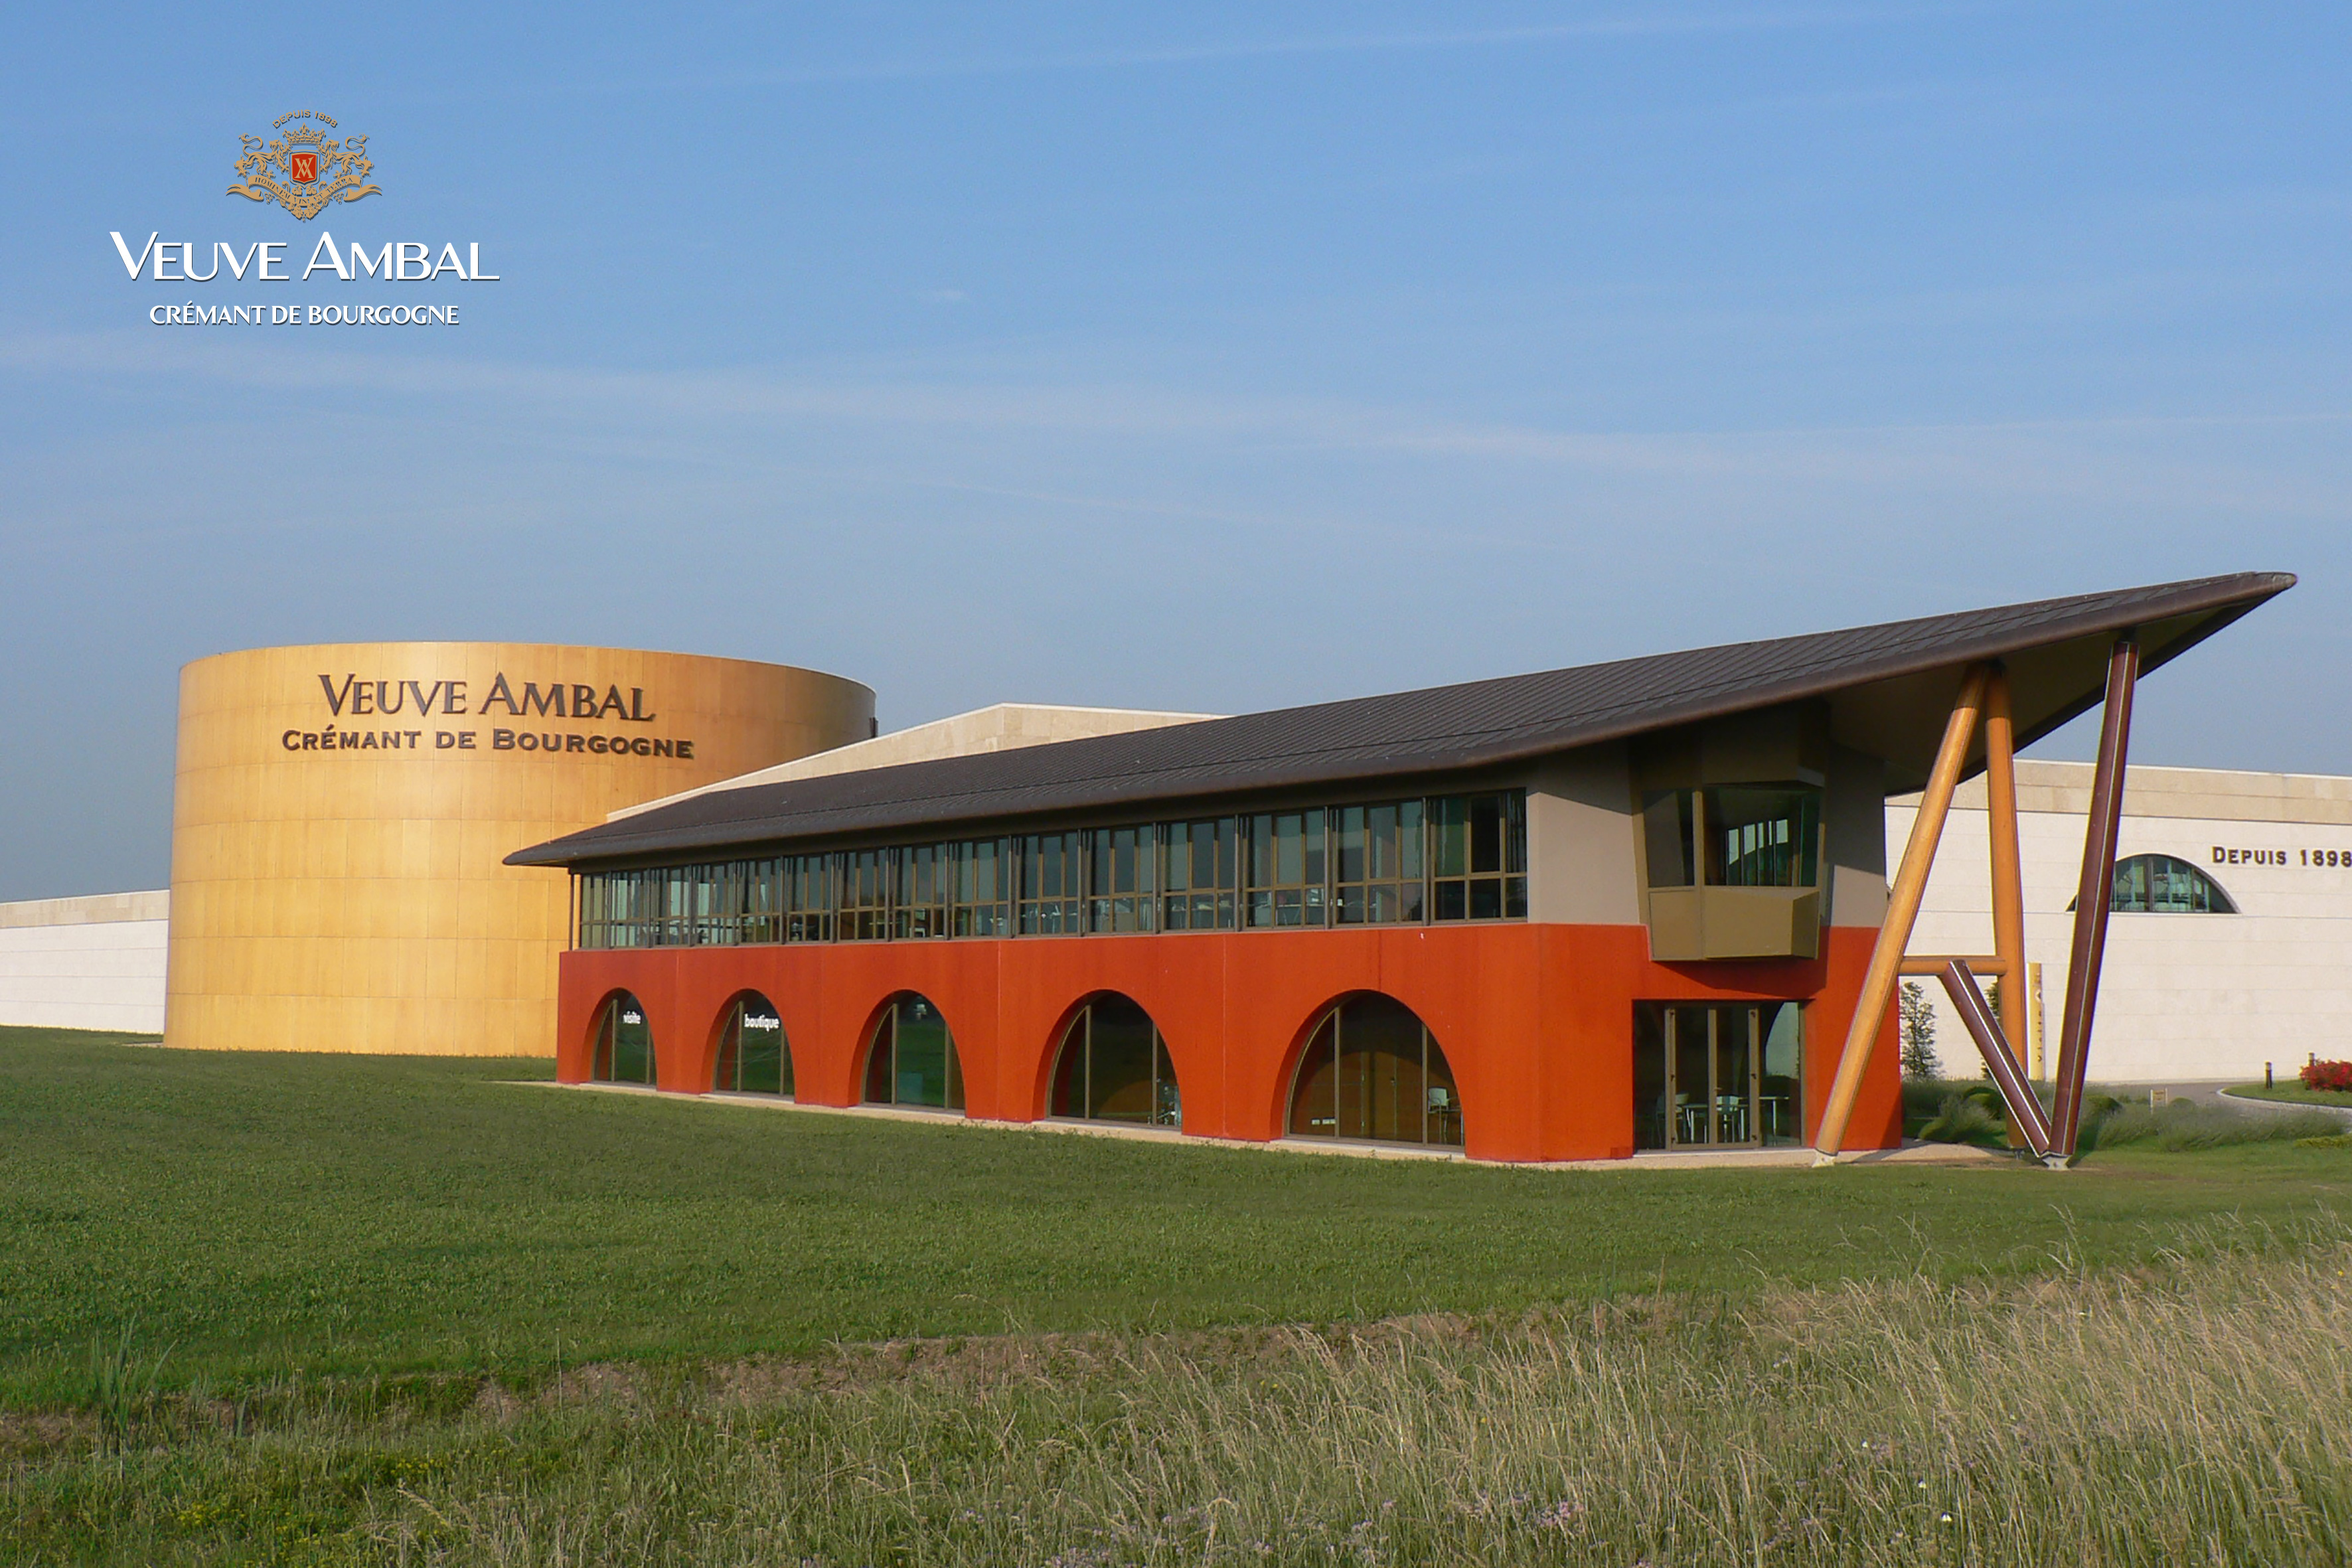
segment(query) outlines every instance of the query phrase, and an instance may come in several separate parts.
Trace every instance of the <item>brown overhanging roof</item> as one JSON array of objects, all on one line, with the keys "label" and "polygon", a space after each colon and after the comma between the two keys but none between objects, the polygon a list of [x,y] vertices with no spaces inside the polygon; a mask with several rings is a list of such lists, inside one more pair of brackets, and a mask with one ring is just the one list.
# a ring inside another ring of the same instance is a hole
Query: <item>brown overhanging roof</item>
[{"label": "brown overhanging roof", "polygon": [[2234,574],[1587,666],[710,793],[560,837],[507,857],[516,866],[568,866],[812,839],[947,833],[954,825],[1129,807],[1379,778],[1436,774],[1501,764],[1796,700],[1826,701],[1836,738],[1886,760],[1889,793],[1921,787],[1964,668],[1980,659],[2005,661],[2020,745],[2048,733],[2100,700],[2110,645],[2120,633],[2135,632],[2149,671],[2295,583],[2292,574]]}]

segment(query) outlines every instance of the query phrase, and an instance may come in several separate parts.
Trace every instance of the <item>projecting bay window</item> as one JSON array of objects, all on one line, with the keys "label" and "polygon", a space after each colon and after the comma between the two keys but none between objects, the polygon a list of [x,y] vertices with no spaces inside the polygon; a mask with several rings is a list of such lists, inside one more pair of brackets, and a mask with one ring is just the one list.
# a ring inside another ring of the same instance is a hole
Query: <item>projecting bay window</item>
[{"label": "projecting bay window", "polygon": [[1165,824],[1161,828],[1160,928],[1169,931],[1229,930],[1235,926],[1238,878],[1238,843],[1234,818]]},{"label": "projecting bay window", "polygon": [[1318,927],[1327,924],[1328,892],[1327,881],[1326,812],[1319,810],[1258,815],[1248,819],[1248,924],[1255,928]]},{"label": "projecting bay window", "polygon": [[[1525,795],[1505,791],[978,839],[578,874],[574,941],[584,949],[1280,929],[1525,919],[1528,908]],[[1733,888],[1775,887],[1813,874],[1816,807],[1781,814],[1774,791],[1705,791],[1706,800],[1654,802],[1649,822],[1653,889],[1685,887],[1704,850],[1710,881]]]},{"label": "projecting bay window", "polygon": [[1660,961],[1813,955],[1819,951],[1822,791],[1808,784],[1743,784],[1649,792],[1644,797],[1642,828],[1653,956]]},{"label": "projecting bay window", "polygon": [[1076,935],[1084,930],[1082,877],[1085,835],[1076,832],[1024,836],[1019,840],[1019,891],[1017,906],[1018,935]]}]

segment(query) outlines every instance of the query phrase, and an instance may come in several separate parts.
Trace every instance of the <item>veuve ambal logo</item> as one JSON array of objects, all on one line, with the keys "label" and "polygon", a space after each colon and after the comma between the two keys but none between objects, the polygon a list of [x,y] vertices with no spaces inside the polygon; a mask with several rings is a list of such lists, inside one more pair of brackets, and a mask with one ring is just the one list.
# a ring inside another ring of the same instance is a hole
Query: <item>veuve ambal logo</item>
[{"label": "veuve ambal logo", "polygon": [[[166,238],[156,229],[135,250],[122,231],[110,231],[113,247],[131,283],[226,286],[323,282],[435,285],[500,281],[499,274],[486,269],[479,240],[375,237],[346,244],[321,227],[299,271],[288,250],[296,241],[258,237],[205,242]],[[279,209],[305,225],[332,207],[382,194],[364,135],[344,133],[334,117],[304,109],[278,116],[267,137],[245,133],[226,195]],[[439,292],[416,303],[415,297],[296,304],[273,301],[215,304],[193,298],[151,306],[147,319],[159,326],[457,326],[461,303]]]},{"label": "veuve ambal logo", "polygon": [[226,193],[258,202],[275,202],[299,219],[307,221],[335,202],[354,202],[382,190],[367,181],[373,165],[366,155],[365,135],[331,136],[341,128],[331,116],[299,110],[280,117],[270,128],[278,134],[266,143],[260,136],[242,135],[243,153],[234,166],[237,181]]}]

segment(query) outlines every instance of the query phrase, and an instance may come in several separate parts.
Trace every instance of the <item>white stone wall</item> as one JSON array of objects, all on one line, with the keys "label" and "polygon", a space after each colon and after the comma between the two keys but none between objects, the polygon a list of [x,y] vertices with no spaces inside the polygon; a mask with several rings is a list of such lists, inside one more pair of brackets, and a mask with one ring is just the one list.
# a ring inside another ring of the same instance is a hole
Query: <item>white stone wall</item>
[{"label": "white stone wall", "polygon": [[169,894],[155,891],[0,904],[0,1024],[128,1031],[161,1035],[163,1025]]},{"label": "white stone wall", "polygon": [[[2112,914],[2088,1069],[2092,1080],[2131,1083],[2261,1077],[2266,1061],[2287,1077],[2310,1057],[2352,1058],[2352,780],[2133,768],[2117,854],[2168,853],[2198,867],[2229,894],[2240,914]],[[2082,850],[2090,771],[2088,764],[2021,763],[2021,832],[2028,960],[2041,963],[2045,1058],[2054,1067]],[[1979,781],[1956,801],[1910,952],[1990,953],[1988,824]],[[1938,1011],[1937,1045],[1948,1074],[1974,1077],[1980,1059],[1935,981],[1924,982]],[[1916,811],[1910,798],[1888,805],[1888,865],[1897,864]],[[2279,850],[2281,865],[2227,858],[2229,850]],[[2306,863],[2313,851],[2336,853],[2336,867]]]}]

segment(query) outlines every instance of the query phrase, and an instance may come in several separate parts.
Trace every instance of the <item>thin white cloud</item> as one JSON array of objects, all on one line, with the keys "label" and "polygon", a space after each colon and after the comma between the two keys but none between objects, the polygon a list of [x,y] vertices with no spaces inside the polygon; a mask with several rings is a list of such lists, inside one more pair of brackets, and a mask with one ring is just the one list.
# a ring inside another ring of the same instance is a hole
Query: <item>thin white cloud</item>
[{"label": "thin white cloud", "polygon": [[[2255,432],[2331,432],[2352,425],[2352,410],[2119,414],[2050,419],[1642,431],[1554,429],[1331,399],[1227,395],[1125,384],[1055,385],[811,377],[772,373],[584,370],[204,340],[201,329],[172,329],[158,342],[135,334],[31,337],[0,342],[0,363],[26,373],[152,380],[161,373],[203,383],[391,399],[424,412],[470,398],[516,423],[602,421],[703,450],[824,426],[947,432],[1039,437],[1066,453],[1127,453],[1150,447],[1257,459],[1328,455],[1467,464],[1485,470],[1551,468],[1647,480],[1988,496],[2119,504],[2258,507],[2273,514],[2343,519],[2352,509],[2341,475],[2305,462],[2274,470],[2241,449]],[[942,456],[923,444],[923,483],[964,484],[938,471]]]}]

